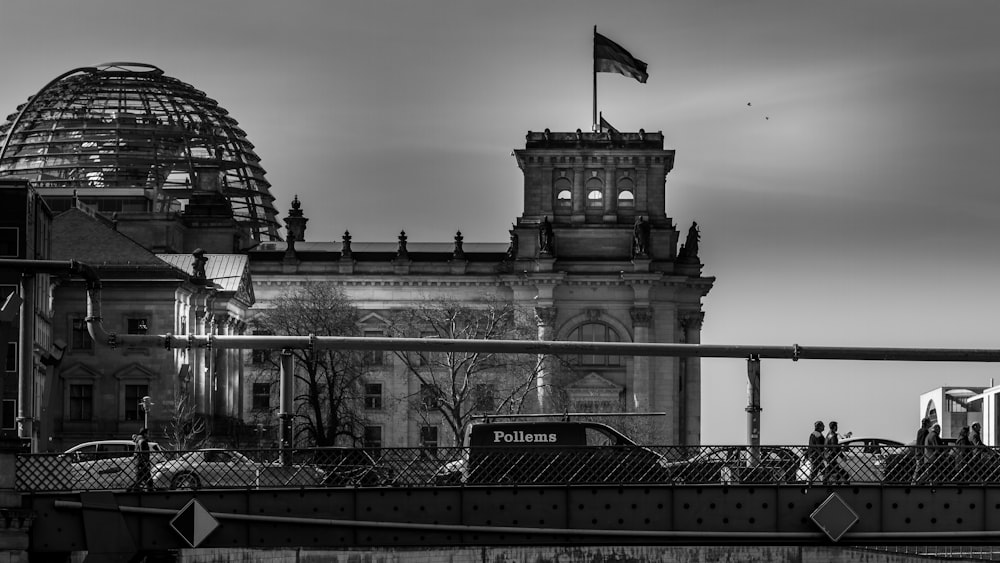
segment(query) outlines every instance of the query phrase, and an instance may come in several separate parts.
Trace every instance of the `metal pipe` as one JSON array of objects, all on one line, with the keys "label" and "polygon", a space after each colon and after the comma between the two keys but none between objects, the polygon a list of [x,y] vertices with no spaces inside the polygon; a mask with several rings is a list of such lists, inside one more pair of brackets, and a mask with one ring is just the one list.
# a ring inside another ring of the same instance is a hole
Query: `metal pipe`
[{"label": "metal pipe", "polygon": [[678,357],[744,358],[755,356],[761,359],[789,359],[795,361],[802,359],[891,361],[1000,362],[1000,349],[945,349],[923,348],[845,347],[825,347],[687,344],[671,343],[638,343],[494,340],[319,336],[203,335],[189,335],[181,337],[166,335],[119,335],[116,343],[154,345],[169,348],[207,348],[211,339],[211,348],[264,349],[311,349],[426,351],[432,352],[465,351],[500,353],[546,354],[593,354]]},{"label": "metal pipe", "polygon": [[24,271],[55,273],[74,273],[86,278],[88,287],[88,330],[95,341],[113,347],[120,345],[139,346],[160,346],[168,348],[267,349],[320,349],[426,351],[430,352],[469,351],[494,353],[630,355],[638,356],[744,358],[755,356],[760,359],[789,359],[795,361],[803,359],[883,361],[1000,362],[1000,349],[953,349],[878,347],[832,347],[733,345],[717,345],[670,343],[631,343],[400,338],[338,337],[330,336],[189,335],[178,337],[171,334],[157,335],[120,335],[105,331],[101,317],[101,282],[94,268],[76,261],[57,261],[0,259],[0,266],[20,267]]}]

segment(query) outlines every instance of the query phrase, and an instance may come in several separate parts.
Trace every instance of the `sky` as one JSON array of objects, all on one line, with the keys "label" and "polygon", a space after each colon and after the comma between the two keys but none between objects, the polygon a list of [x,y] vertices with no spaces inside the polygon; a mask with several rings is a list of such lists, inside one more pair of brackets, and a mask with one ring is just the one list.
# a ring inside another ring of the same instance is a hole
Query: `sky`
[{"label": "sky", "polygon": [[[0,0],[0,114],[7,115],[50,80],[69,69],[114,61],[146,62],[206,92],[231,113],[256,147],[282,218],[297,194],[308,218],[307,241],[337,240],[348,229],[356,241],[393,241],[402,229],[412,242],[450,240],[459,229],[467,242],[507,242],[509,224],[521,214],[523,179],[510,151],[523,147],[526,132],[589,130],[592,118],[592,32],[596,28],[649,65],[647,84],[614,74],[598,74],[598,110],[620,131],[663,131],[666,148],[676,150],[675,169],[667,176],[667,211],[683,234],[697,220],[704,274],[717,279],[704,304],[703,344],[998,349],[1000,314],[1000,192],[995,162],[1000,143],[1000,4],[994,0],[743,0],[627,1],[301,0]],[[804,444],[815,420],[839,420],[841,432],[911,441],[920,418],[918,395],[941,385],[988,386],[1000,373],[996,364],[762,360],[762,442],[773,444]],[[746,362],[741,359],[703,359],[703,444],[746,443]]]}]

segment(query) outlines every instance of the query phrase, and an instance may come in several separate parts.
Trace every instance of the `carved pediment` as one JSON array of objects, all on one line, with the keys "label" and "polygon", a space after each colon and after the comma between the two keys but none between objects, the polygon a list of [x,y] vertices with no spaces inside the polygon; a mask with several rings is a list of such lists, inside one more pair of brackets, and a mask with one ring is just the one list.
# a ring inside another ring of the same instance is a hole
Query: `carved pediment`
[{"label": "carved pediment", "polygon": [[64,379],[99,379],[102,375],[100,371],[88,365],[80,363],[76,363],[65,366],[59,373],[59,376]]},{"label": "carved pediment", "polygon": [[115,378],[120,380],[125,379],[144,379],[149,380],[157,378],[158,374],[140,363],[132,363],[119,369],[113,374]]},{"label": "carved pediment", "polygon": [[567,390],[578,392],[595,391],[606,393],[610,392],[619,393],[623,391],[623,387],[603,377],[596,372],[592,372],[566,386]]}]

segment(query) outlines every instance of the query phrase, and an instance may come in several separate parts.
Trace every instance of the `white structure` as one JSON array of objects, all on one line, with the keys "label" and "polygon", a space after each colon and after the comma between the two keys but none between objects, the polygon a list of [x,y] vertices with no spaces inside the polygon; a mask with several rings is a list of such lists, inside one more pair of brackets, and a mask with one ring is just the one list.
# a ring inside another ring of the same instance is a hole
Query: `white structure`
[{"label": "white structure", "polygon": [[991,445],[995,444],[995,440],[987,437],[993,435],[988,431],[984,422],[984,405],[983,396],[992,390],[995,397],[1000,388],[994,388],[987,390],[981,387],[940,387],[920,395],[920,418],[929,418],[932,424],[941,424],[941,438],[957,438],[962,426],[971,426],[974,422],[979,422],[984,425],[982,436],[985,442]]}]

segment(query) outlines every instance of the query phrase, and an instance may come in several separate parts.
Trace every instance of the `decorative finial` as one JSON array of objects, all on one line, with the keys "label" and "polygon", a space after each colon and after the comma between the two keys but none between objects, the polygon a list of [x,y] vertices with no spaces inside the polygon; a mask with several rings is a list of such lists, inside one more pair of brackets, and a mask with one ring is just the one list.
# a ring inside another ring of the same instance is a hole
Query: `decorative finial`
[{"label": "decorative finial", "polygon": [[352,255],[351,242],[352,238],[349,232],[346,229],[342,237],[342,243],[341,258],[350,258]]},{"label": "decorative finial", "polygon": [[301,203],[296,194],[291,203],[291,209],[289,212],[290,216],[300,217],[304,214],[301,209]]},{"label": "decorative finial", "polygon": [[398,243],[397,258],[403,258],[407,257],[407,237],[404,230],[400,232],[398,239]]},{"label": "decorative finial", "polygon": [[460,230],[455,233],[454,242],[453,258],[457,260],[463,260],[465,257],[463,247],[463,242],[464,238]]}]

